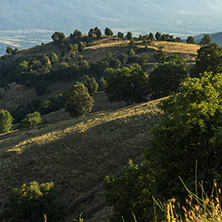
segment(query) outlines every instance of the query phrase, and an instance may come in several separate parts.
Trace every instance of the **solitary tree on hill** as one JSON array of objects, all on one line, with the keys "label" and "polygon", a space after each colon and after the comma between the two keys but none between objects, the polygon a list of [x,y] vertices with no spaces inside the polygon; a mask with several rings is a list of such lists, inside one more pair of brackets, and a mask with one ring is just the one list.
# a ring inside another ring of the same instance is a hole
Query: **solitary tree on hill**
[{"label": "solitary tree on hill", "polygon": [[112,30],[107,27],[105,29],[105,35],[110,36],[114,35],[113,34]]},{"label": "solitary tree on hill", "polygon": [[94,103],[93,97],[91,97],[86,86],[83,85],[85,84],[78,82],[75,83],[65,94],[65,111],[68,112],[69,112],[70,116],[74,118],[78,118],[78,117],[86,114],[90,112],[93,106],[93,101]]}]

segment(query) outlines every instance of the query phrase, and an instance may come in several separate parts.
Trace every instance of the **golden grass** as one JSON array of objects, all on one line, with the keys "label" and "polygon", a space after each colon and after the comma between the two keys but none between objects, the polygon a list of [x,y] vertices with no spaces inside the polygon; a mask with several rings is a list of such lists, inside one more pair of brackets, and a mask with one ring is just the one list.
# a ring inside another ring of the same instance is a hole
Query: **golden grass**
[{"label": "golden grass", "polygon": [[[151,102],[124,107],[115,111],[99,112],[89,115],[84,118],[67,120],[57,123],[22,131],[17,131],[4,135],[0,136],[0,161],[1,165],[0,178],[0,203],[4,200],[7,192],[13,187],[21,186],[24,183],[30,182],[35,180],[41,182],[53,181],[61,191],[62,195],[70,210],[70,221],[82,210],[85,214],[85,218],[95,215],[99,221],[97,212],[103,212],[105,205],[104,195],[101,186],[105,176],[116,173],[126,165],[129,159],[141,162],[144,149],[149,146],[150,136],[150,130],[158,121],[161,116],[159,111],[156,106],[158,101]],[[102,219],[110,215],[101,215]]]}]

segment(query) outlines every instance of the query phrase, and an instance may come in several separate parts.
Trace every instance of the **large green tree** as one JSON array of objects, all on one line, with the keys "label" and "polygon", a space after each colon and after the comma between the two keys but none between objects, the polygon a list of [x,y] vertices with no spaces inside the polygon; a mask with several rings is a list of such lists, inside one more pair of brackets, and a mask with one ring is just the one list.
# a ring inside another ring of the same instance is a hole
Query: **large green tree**
[{"label": "large green tree", "polygon": [[222,74],[218,74],[214,75],[211,73],[200,74],[200,78],[189,78],[183,83],[179,93],[161,102],[160,108],[165,112],[162,121],[153,129],[153,135],[152,146],[147,151],[146,160],[151,162],[150,168],[154,171],[155,182],[153,188],[154,193],[158,197],[172,198],[174,196],[177,198],[184,198],[185,190],[181,189],[181,182],[179,176],[183,179],[186,185],[193,191],[195,178],[195,167],[197,161],[197,177],[198,181],[203,181],[205,190],[207,192],[211,191],[213,180],[217,179],[220,184],[222,181],[221,173],[222,169],[221,163],[222,159],[221,141],[222,127]]},{"label": "large green tree", "polygon": [[78,118],[78,117],[86,114],[90,112],[93,106],[93,101],[94,103],[93,97],[91,97],[86,86],[83,84],[79,82],[77,82],[65,93],[64,98],[65,96],[65,111],[68,112],[69,112],[70,116],[74,118]]},{"label": "large green tree", "polygon": [[198,52],[196,59],[196,63],[192,70],[191,69],[192,76],[199,76],[199,74],[205,72],[205,71],[209,72],[218,73],[222,72],[222,48],[221,48],[215,43],[213,43],[208,46],[204,46],[199,49]]},{"label": "large green tree", "polygon": [[221,173],[222,169],[221,161],[222,161],[222,93],[222,74],[213,75],[213,73],[205,73],[200,75],[200,78],[189,78],[184,81],[178,93],[160,102],[159,107],[163,113],[161,120],[153,129],[151,143],[147,148],[145,155],[144,163],[138,166],[130,162],[121,176],[117,177],[107,177],[105,181],[106,200],[108,204],[113,205],[114,213],[110,221],[121,221],[121,215],[129,221],[134,221],[131,216],[133,212],[140,221],[152,221],[153,218],[151,210],[153,210],[152,195],[163,203],[174,197],[182,204],[187,197],[187,192],[184,188],[179,178],[180,176],[189,189],[199,195],[203,194],[203,189],[197,190],[197,182],[201,183],[207,195],[211,194],[212,190],[212,185],[215,178],[220,185],[222,181]]},{"label": "large green tree", "polygon": [[188,75],[186,71],[186,64],[185,60],[181,57],[175,56],[171,56],[173,57],[166,57],[164,61],[158,64],[153,71],[150,72],[149,79],[149,83],[150,91],[152,98],[159,98],[170,95],[171,94],[178,91],[180,84]]},{"label": "large green tree", "polygon": [[5,110],[1,109],[0,112],[0,134],[3,133],[5,133],[11,130],[12,126],[13,118],[7,110]]},{"label": "large green tree", "polygon": [[140,69],[136,67],[131,66],[130,68],[127,67],[123,67],[115,70],[113,69],[109,76],[107,80],[107,85],[105,91],[108,96],[109,101],[113,102],[114,101],[124,101],[128,104],[130,104],[133,102],[139,102],[144,101],[145,98],[148,91],[148,79],[146,73],[145,73]]}]

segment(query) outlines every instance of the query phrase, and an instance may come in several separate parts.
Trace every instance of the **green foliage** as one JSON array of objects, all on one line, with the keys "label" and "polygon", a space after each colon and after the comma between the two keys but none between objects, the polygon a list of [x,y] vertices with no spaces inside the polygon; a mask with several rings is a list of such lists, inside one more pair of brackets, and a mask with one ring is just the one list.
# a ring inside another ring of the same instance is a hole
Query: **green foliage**
[{"label": "green foliage", "polygon": [[73,85],[71,89],[68,90],[65,94],[65,111],[68,112],[69,112],[70,116],[74,118],[74,117],[77,118],[90,112],[93,106],[93,101],[94,103],[93,97],[91,97],[88,91],[88,90],[85,85],[79,82],[75,82],[77,83]]},{"label": "green foliage", "polygon": [[64,42],[65,41],[65,37],[64,33],[60,32],[55,32],[52,36],[52,38],[55,43],[59,43],[60,44]]},{"label": "green foliage", "polygon": [[117,36],[120,38],[124,38],[124,33],[120,32],[118,32]]},{"label": "green foliage", "polygon": [[199,49],[198,52],[196,59],[196,64],[191,71],[192,75],[198,77],[200,73],[202,73],[206,71],[209,72],[218,73],[222,72],[222,48],[221,48],[215,43],[213,43],[208,46],[204,46]]},{"label": "green foliage", "polygon": [[127,35],[126,36],[128,40],[130,40],[134,37],[132,37],[132,33],[131,32],[127,32]]},{"label": "green foliage", "polygon": [[12,55],[13,51],[13,49],[12,48],[8,46],[6,50],[6,52],[8,55]]},{"label": "green foliage", "polygon": [[102,34],[100,29],[98,29],[97,28],[96,33],[97,38],[101,38],[101,36]]},{"label": "green foliage", "polygon": [[178,62],[174,61],[170,61],[168,62],[160,63],[156,66],[154,70],[150,72],[149,79],[149,85],[152,98],[160,98],[171,94],[178,91],[180,84],[187,76],[187,73],[185,67]]},{"label": "green foliage", "polygon": [[127,54],[121,54],[119,57],[119,59],[123,65],[127,63],[128,59],[129,58]]},{"label": "green foliage", "polygon": [[119,177],[106,177],[104,185],[104,188],[106,192],[106,201],[108,205],[113,205],[113,209],[114,213],[110,219],[110,222],[122,222],[122,218],[128,222],[134,222],[132,214],[136,215],[138,221],[148,222],[153,219],[153,214],[151,193],[149,187],[150,179],[148,171],[143,164],[139,165],[133,164],[132,161],[129,161],[128,165],[125,169],[125,172]]},{"label": "green foliage", "polygon": [[161,37],[161,33],[160,32],[156,32],[155,37],[157,41],[160,41]]},{"label": "green foliage", "polygon": [[52,63],[56,63],[54,62],[58,61],[58,57],[56,53],[52,52],[49,53],[49,58],[51,62]]},{"label": "green foliage", "polygon": [[91,79],[88,75],[84,75],[84,76],[81,80],[81,81],[87,88],[91,96],[92,95],[94,94],[97,93],[99,85],[98,84],[96,81],[96,80],[93,76]]},{"label": "green foliage", "polygon": [[187,43],[191,44],[195,44],[194,38],[191,36],[189,36],[186,41]]},{"label": "green foliage", "polygon": [[212,42],[212,40],[209,35],[210,34],[205,34],[203,38],[201,40],[199,44],[201,45],[205,45],[209,46]]},{"label": "green foliage", "polygon": [[104,33],[105,31],[105,35],[109,36],[113,36],[113,34],[112,30],[107,27],[106,26]]},{"label": "green foliage", "polygon": [[189,189],[194,186],[195,176],[195,166],[197,160],[197,167],[198,171],[197,178],[198,181],[203,181],[203,186],[207,192],[211,192],[212,182],[216,178],[220,184],[222,182],[221,173],[221,158],[222,154],[221,150],[222,108],[222,94],[221,90],[222,86],[222,74],[205,73],[200,75],[200,78],[188,78],[183,84],[179,93],[161,102],[160,108],[165,112],[162,121],[153,129],[153,135],[152,146],[147,151],[146,160],[150,162],[149,169],[153,169],[155,180],[153,188],[156,197],[168,199],[174,197],[178,200],[184,198],[184,192],[181,188],[181,183],[178,177],[180,176]]},{"label": "green foliage", "polygon": [[41,115],[40,113],[36,111],[37,112],[27,114],[24,119],[23,119],[21,123],[21,127],[24,128],[34,127],[41,124],[42,120]]},{"label": "green foliage", "polygon": [[142,67],[143,66],[148,62],[148,57],[149,59],[148,55],[144,54],[142,54],[139,59],[139,63]]},{"label": "green foliage", "polygon": [[129,44],[130,48],[134,48],[135,46],[135,40],[133,39],[131,39]]},{"label": "green foliage", "polygon": [[0,133],[5,133],[10,131],[12,127],[13,118],[7,110],[0,109]]},{"label": "green foliage", "polygon": [[37,109],[35,110],[37,110],[42,114],[40,115],[44,115],[54,111],[56,111],[64,107],[64,98],[63,94],[59,94],[54,97],[52,97],[45,101],[41,103]]},{"label": "green foliage", "polygon": [[155,40],[155,38],[152,32],[150,32],[149,35],[149,39],[151,42]]},{"label": "green foliage", "polygon": [[130,104],[133,102],[139,102],[144,101],[146,95],[148,90],[148,79],[146,74],[139,69],[135,67],[131,66],[130,68],[124,67],[115,70],[111,70],[111,72],[107,80],[107,86],[105,90],[110,102],[117,101],[124,101],[128,104]]},{"label": "green foliage", "polygon": [[82,37],[82,32],[77,29],[76,29],[73,34],[74,38],[78,38],[81,39]]},{"label": "green foliage", "polygon": [[78,51],[80,52],[84,52],[85,50],[85,45],[81,40],[78,45]]},{"label": "green foliage", "polygon": [[104,78],[102,76],[98,82],[99,86],[99,90],[104,90],[105,89],[107,84]]},{"label": "green foliage", "polygon": [[34,181],[27,184],[23,184],[22,188],[16,188],[8,194],[8,198],[3,207],[3,211],[0,214],[0,220],[6,220],[10,222],[17,221],[28,221],[37,222],[44,221],[44,214],[46,214],[48,222],[55,222],[53,221],[61,222],[65,221],[66,211],[65,206],[59,197],[57,192],[54,186],[53,182],[49,182],[40,184]]},{"label": "green foliage", "polygon": [[129,50],[127,53],[129,57],[133,57],[135,54],[135,52],[132,48],[130,49]]}]

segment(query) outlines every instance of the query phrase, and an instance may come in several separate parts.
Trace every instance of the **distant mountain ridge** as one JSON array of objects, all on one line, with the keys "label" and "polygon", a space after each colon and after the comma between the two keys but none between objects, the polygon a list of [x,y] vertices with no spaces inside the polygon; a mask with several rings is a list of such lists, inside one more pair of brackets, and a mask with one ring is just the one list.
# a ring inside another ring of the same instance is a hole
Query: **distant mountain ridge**
[{"label": "distant mountain ridge", "polygon": [[[211,38],[213,43],[217,43],[221,48],[222,46],[222,32],[216,32],[218,33],[213,33],[209,34]],[[201,34],[199,35],[194,37],[196,43],[199,43],[204,35],[205,34]]]},{"label": "distant mountain ridge", "polygon": [[129,30],[135,32],[139,32],[159,31],[163,32],[191,34],[220,31],[222,19],[221,8],[222,10],[222,1],[218,0],[194,0],[158,0],[139,0],[141,1],[131,0],[126,1],[120,0],[114,0],[110,1],[102,0],[30,0],[0,0],[1,6],[0,22],[1,20],[0,30],[33,29],[42,29],[62,31],[68,34],[76,28],[86,32],[89,28],[97,26],[101,28],[108,26],[115,30],[121,29],[125,32]]}]

